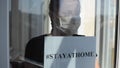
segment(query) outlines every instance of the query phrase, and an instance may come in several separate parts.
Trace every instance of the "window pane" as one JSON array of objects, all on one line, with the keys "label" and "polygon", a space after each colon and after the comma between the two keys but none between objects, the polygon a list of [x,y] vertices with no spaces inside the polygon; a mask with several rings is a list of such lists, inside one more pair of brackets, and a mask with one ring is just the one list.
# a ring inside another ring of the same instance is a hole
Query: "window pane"
[{"label": "window pane", "polygon": [[116,23],[117,23],[116,20],[116,14],[117,16],[116,9],[117,11],[116,6],[117,8],[116,4],[116,0],[97,0],[96,5],[97,5],[96,10],[96,31],[97,43],[99,50],[98,49],[99,53],[99,60],[101,68],[114,68],[114,59],[115,61],[114,57],[115,53],[114,54],[115,44],[115,35],[116,31],[115,33]]},{"label": "window pane", "polygon": [[[116,17],[117,13],[116,12],[118,8],[117,9],[117,5],[116,1],[118,0],[79,0],[80,6],[79,4],[80,9],[78,17],[80,17],[80,22],[79,20],[80,26],[78,30],[77,30],[76,34],[80,35],[91,36],[95,36],[96,38],[96,49],[97,55],[98,55],[96,59],[98,59],[100,67],[101,68],[114,68],[115,52],[114,53],[115,47],[116,23]],[[25,50],[26,44],[33,38],[38,37],[41,35],[47,34],[51,34],[51,29],[52,31],[53,26],[51,26],[51,21],[52,23],[49,13],[49,6],[50,0],[10,0],[10,9],[9,13],[10,23],[10,60],[13,61],[19,61],[24,60]],[[63,23],[65,19],[65,17],[64,17],[59,20],[63,19],[62,20]],[[73,5],[73,1],[72,4],[70,2],[69,5]],[[60,15],[57,17],[61,17],[62,15],[60,12],[61,16]],[[60,10],[61,12],[64,10]],[[67,8],[63,9],[66,10]],[[75,6],[70,7],[73,8],[73,7]],[[68,13],[69,14],[72,12]],[[70,0],[72,1],[74,0]],[[62,4],[64,4],[63,2]],[[53,8],[55,8],[54,6]],[[67,16],[67,13],[66,14]]]}]

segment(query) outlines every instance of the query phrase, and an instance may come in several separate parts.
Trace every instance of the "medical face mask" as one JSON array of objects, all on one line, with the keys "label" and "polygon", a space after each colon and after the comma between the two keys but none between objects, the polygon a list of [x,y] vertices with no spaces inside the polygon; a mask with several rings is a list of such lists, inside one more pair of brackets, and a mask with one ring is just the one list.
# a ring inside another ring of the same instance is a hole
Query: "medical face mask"
[{"label": "medical face mask", "polygon": [[80,21],[80,4],[79,0],[60,0],[59,15],[59,21],[60,25],[55,27],[57,28],[55,29],[60,30],[58,31],[65,35],[71,35],[76,34],[81,22]]},{"label": "medical face mask", "polygon": [[66,35],[70,35],[77,34],[77,31],[80,25],[80,18],[78,17],[61,17],[60,20],[60,26],[55,27],[63,34]]}]

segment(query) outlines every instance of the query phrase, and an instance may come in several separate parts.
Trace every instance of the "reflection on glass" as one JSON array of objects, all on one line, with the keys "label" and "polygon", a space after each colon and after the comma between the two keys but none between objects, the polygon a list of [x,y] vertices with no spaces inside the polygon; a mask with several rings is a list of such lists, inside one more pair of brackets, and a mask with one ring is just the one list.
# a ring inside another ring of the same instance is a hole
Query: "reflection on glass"
[{"label": "reflection on glass", "polygon": [[43,34],[43,17],[44,17],[42,13],[42,10],[44,1],[42,0],[11,0],[11,4],[10,19],[10,35],[11,39],[10,37],[11,43],[11,56],[14,57],[10,59],[19,59],[21,55],[22,57],[24,54],[24,52],[25,46],[29,39],[33,37],[38,36],[42,34]]},{"label": "reflection on glass", "polygon": [[115,44],[115,35],[116,31],[115,33],[116,23],[117,23],[116,20],[116,13],[117,15],[116,10],[117,10],[116,7],[117,7],[116,4],[116,0],[105,0],[107,1],[102,0],[98,0],[97,2],[96,13],[96,30],[97,44],[99,48],[99,55],[100,67],[103,68],[114,68],[114,59],[115,61],[114,57],[115,53],[114,54]]},{"label": "reflection on glass", "polygon": [[[57,16],[53,15],[56,19],[58,17],[60,21],[54,21],[55,22],[61,22],[58,24],[54,24],[55,26],[57,25],[61,25],[56,27],[54,28],[56,28],[63,31],[64,33],[64,31],[68,33],[66,35],[70,35],[74,33],[79,35],[92,36],[96,36],[97,40],[96,50],[98,55],[97,59],[99,59],[100,67],[101,68],[113,68],[114,64],[114,56],[115,38],[115,34],[116,20],[115,22],[116,16],[116,0],[76,0],[76,2],[73,1],[75,0],[65,0],[65,1],[69,1],[66,6],[62,5],[62,4],[66,3],[61,1],[60,9]],[[37,37],[44,34],[51,34],[51,31],[53,27],[51,24],[53,21],[51,21],[51,17],[49,15],[49,5],[50,1],[48,0],[11,0],[10,15],[10,56],[11,56],[10,60],[13,61],[24,60],[25,47],[26,47],[27,42],[32,38]],[[64,10],[69,10],[69,8],[66,8],[73,4],[77,4],[77,7],[75,6],[70,7],[73,8],[76,13],[75,15],[72,11],[66,12],[65,13],[62,9],[64,8]],[[69,23],[72,18],[72,26],[70,26],[68,27],[73,31],[71,32],[66,30],[63,28],[67,28]],[[78,28],[71,29],[74,27],[73,24],[77,24],[75,26]],[[55,33],[59,34],[58,32]],[[73,2],[71,3],[70,1],[71,1]],[[55,8],[54,8],[55,10],[57,9]],[[77,21],[77,23],[74,22]],[[53,13],[52,10],[51,12]],[[72,14],[70,15],[68,14]],[[67,24],[65,23],[67,22]],[[62,34],[64,35],[66,34]],[[72,15],[73,14],[73,17]],[[79,30],[76,30],[77,29]]]}]

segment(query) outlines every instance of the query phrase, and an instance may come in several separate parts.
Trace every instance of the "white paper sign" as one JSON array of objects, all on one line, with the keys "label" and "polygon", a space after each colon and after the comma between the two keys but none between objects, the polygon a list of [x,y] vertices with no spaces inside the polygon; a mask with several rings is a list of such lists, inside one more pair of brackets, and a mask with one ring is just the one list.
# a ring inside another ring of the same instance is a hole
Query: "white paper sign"
[{"label": "white paper sign", "polygon": [[95,37],[46,37],[45,40],[45,47],[44,51],[45,49],[44,53],[45,51],[44,58],[44,68],[95,68],[95,64],[96,50],[96,41]]}]

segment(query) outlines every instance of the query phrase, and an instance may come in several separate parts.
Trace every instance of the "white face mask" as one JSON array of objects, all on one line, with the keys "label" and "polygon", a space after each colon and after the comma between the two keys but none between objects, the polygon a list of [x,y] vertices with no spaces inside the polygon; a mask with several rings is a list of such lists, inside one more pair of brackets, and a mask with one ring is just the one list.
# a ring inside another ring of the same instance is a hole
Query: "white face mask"
[{"label": "white face mask", "polygon": [[79,0],[60,0],[59,16],[60,24],[60,26],[56,26],[57,29],[61,31],[59,32],[61,32],[66,35],[71,35],[76,34],[81,22],[80,21],[80,4]]},{"label": "white face mask", "polygon": [[59,29],[63,34],[67,35],[70,35],[77,34],[77,31],[80,25],[80,18],[78,17],[60,17],[60,26],[56,28]]}]

